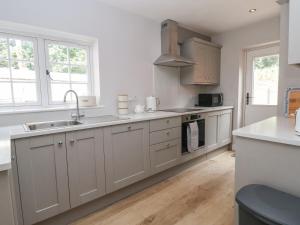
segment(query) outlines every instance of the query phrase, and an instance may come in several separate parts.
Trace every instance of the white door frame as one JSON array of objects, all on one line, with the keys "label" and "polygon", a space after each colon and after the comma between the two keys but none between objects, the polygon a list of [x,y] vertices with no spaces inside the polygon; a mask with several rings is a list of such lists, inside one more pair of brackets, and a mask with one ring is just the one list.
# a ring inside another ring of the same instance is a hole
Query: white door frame
[{"label": "white door frame", "polygon": [[242,55],[243,59],[242,64],[242,101],[241,100],[242,108],[242,126],[245,126],[246,112],[246,92],[247,72],[247,53],[250,51],[259,50],[272,47],[279,47],[280,50],[280,41],[275,41],[269,43],[253,46],[248,48],[244,48],[242,51]]}]

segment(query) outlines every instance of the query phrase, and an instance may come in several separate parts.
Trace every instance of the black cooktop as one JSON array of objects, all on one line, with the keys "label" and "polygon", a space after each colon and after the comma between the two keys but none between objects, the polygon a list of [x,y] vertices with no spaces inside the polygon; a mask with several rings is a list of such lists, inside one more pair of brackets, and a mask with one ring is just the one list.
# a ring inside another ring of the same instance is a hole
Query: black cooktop
[{"label": "black cooktop", "polygon": [[202,110],[203,109],[199,109],[183,108],[171,108],[173,109],[169,109],[159,110],[161,111],[170,112],[183,113],[190,112],[194,112]]}]

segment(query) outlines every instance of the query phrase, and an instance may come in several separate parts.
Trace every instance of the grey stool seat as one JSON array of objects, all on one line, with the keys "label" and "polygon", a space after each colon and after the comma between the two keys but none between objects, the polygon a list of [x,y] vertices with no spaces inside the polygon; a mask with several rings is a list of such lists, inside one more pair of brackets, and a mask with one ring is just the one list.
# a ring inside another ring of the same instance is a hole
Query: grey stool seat
[{"label": "grey stool seat", "polygon": [[[286,193],[267,186],[254,184],[246,186],[239,190],[236,196],[236,200],[239,205],[240,210],[246,212],[256,218],[257,221],[262,221],[254,224],[282,225],[300,225],[300,198]],[[248,224],[246,221],[244,224]]]}]

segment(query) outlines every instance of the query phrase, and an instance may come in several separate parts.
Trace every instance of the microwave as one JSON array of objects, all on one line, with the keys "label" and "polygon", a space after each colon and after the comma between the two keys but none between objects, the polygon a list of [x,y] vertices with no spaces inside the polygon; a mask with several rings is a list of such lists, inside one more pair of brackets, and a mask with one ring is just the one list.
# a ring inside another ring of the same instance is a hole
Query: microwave
[{"label": "microwave", "polygon": [[213,93],[211,94],[199,94],[198,97],[198,104],[197,106],[207,107],[211,107],[222,106],[223,104],[223,94],[221,93]]}]

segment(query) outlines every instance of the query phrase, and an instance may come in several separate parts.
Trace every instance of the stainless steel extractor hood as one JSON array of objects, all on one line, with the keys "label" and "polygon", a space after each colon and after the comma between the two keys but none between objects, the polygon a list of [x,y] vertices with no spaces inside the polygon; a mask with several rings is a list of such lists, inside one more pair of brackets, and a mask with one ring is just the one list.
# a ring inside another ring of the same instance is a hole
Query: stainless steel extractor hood
[{"label": "stainless steel extractor hood", "polygon": [[161,55],[154,63],[156,65],[175,67],[191,66],[195,63],[192,60],[182,57],[178,51],[178,25],[176,21],[170,20],[165,20],[167,21],[162,22],[161,29],[161,50],[162,54]]}]

